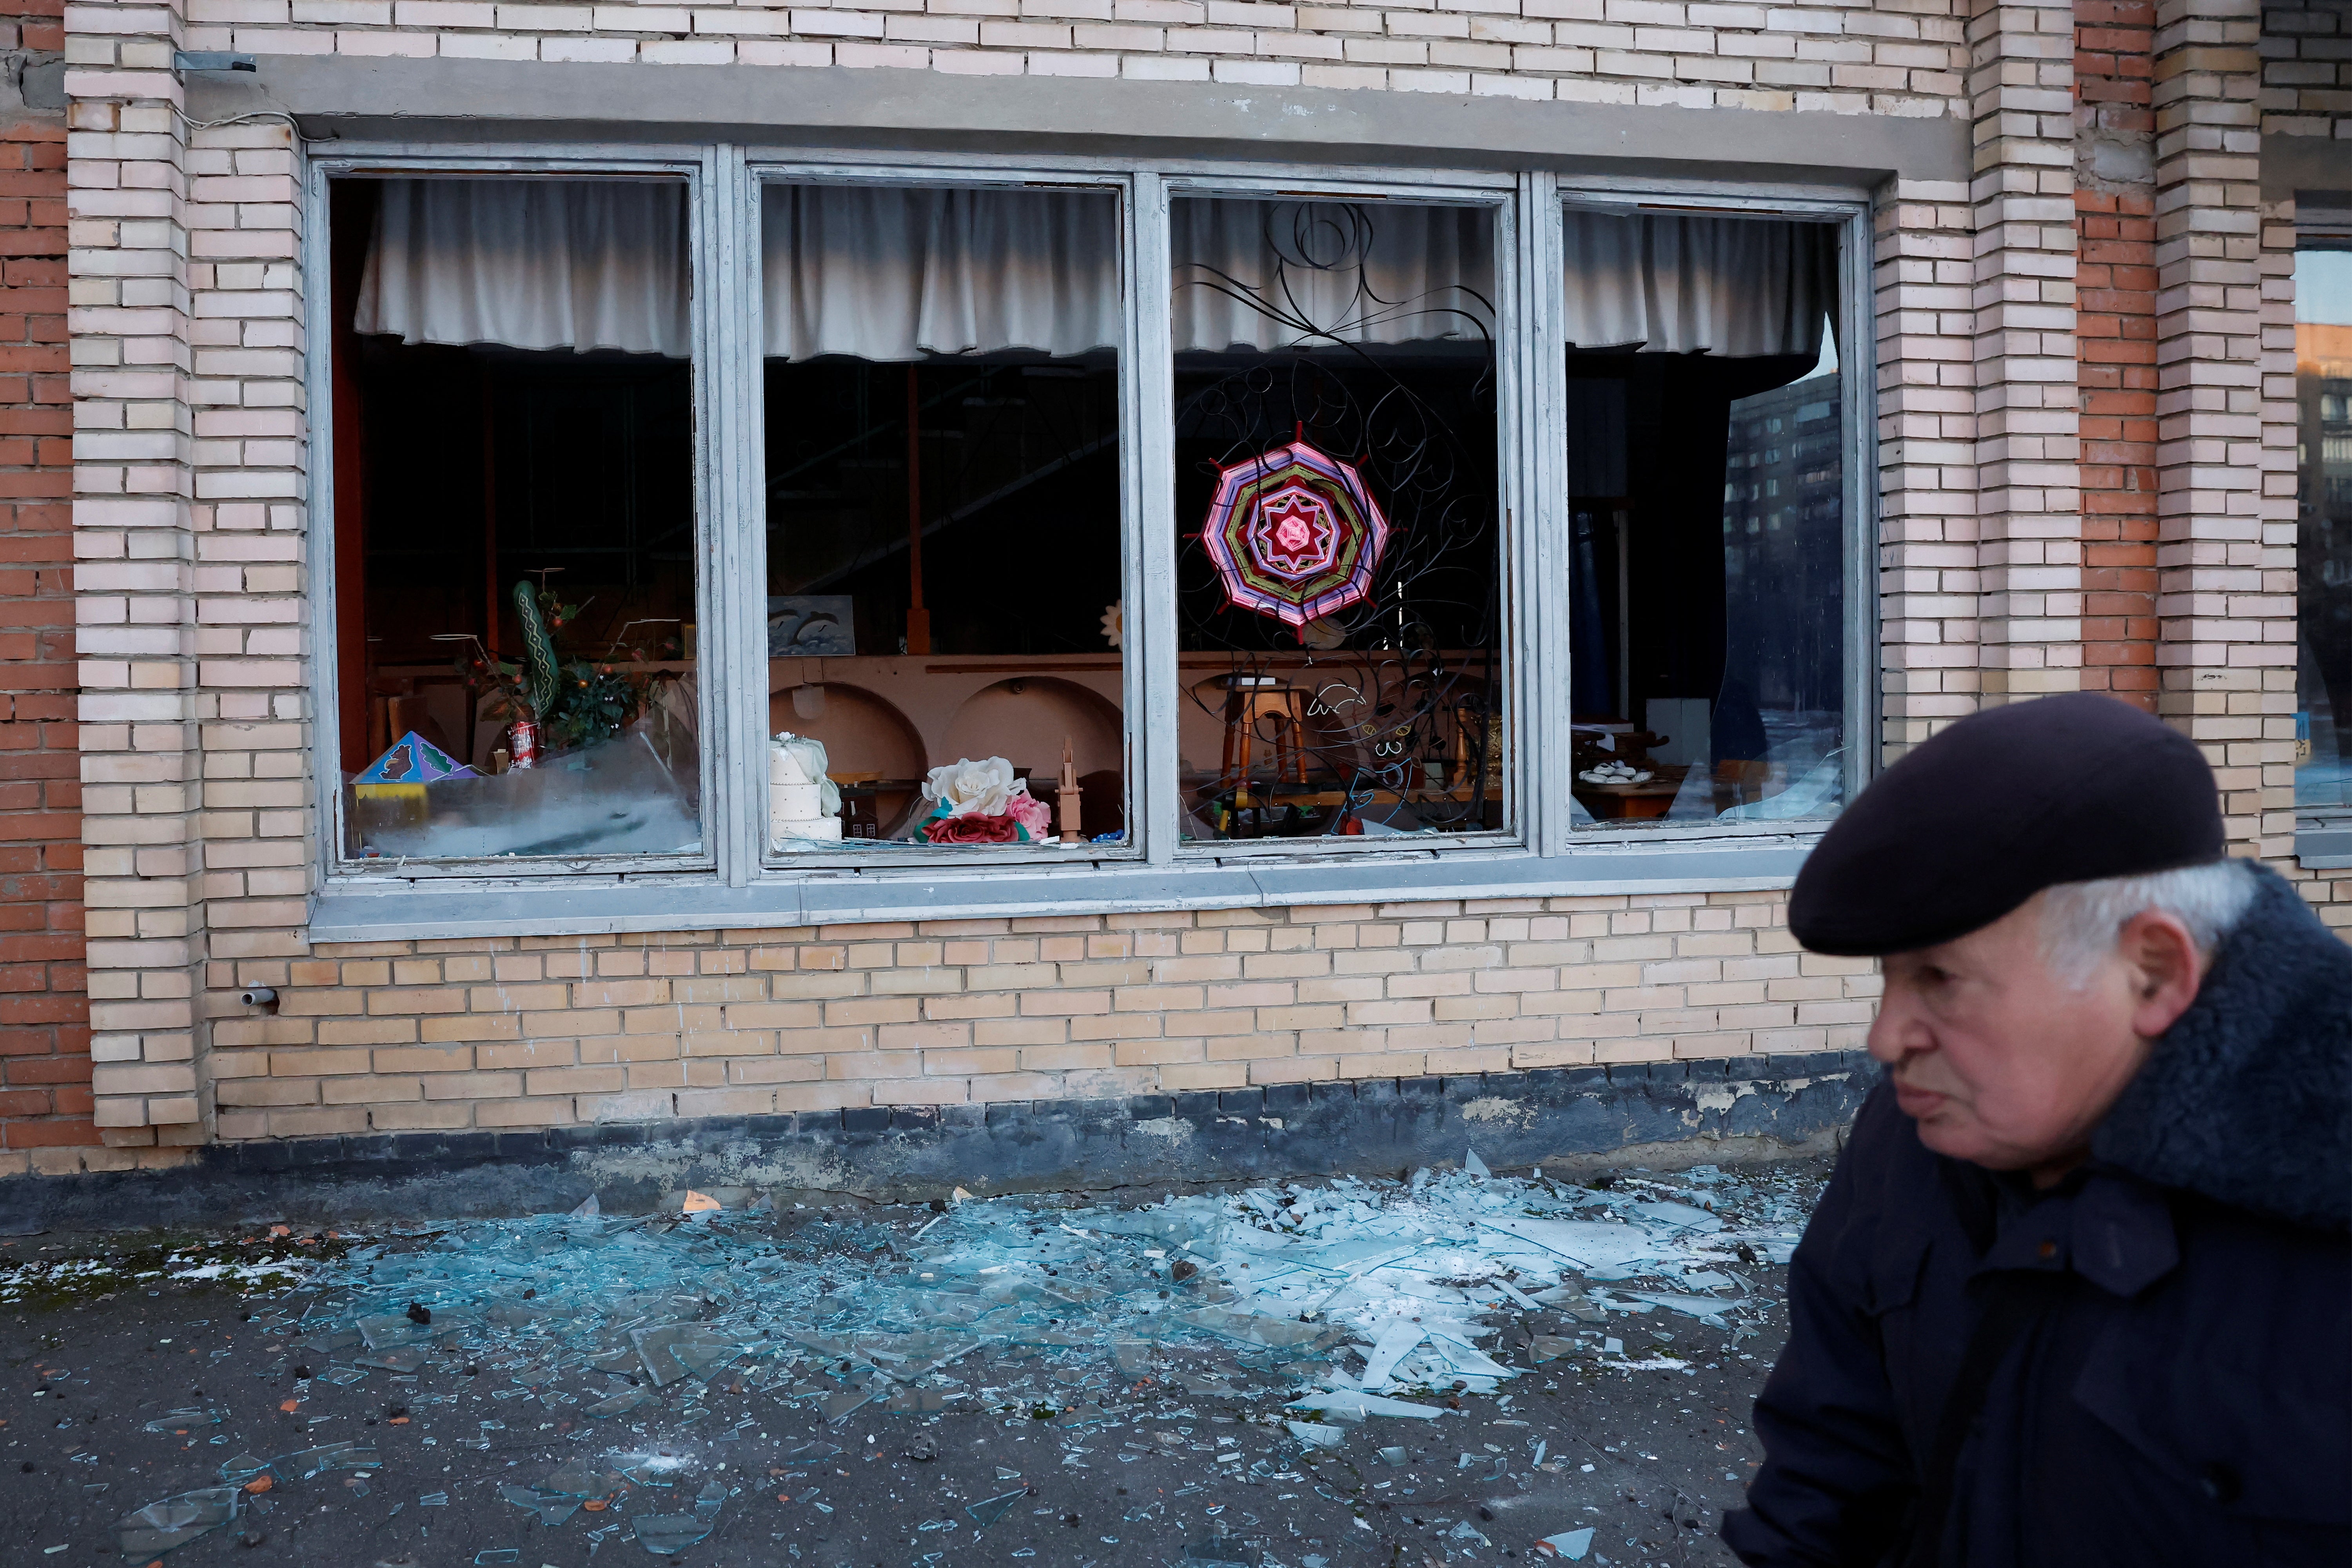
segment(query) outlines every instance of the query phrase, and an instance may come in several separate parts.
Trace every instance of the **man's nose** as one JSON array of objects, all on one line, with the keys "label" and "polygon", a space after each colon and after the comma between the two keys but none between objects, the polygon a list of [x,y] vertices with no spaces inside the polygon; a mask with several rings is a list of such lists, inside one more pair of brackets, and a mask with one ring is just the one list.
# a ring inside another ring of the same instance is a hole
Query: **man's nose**
[{"label": "man's nose", "polygon": [[1924,1019],[1900,987],[1890,986],[1885,991],[1866,1037],[1866,1047],[1874,1058],[1891,1067],[1906,1057],[1930,1047],[1933,1042]]}]

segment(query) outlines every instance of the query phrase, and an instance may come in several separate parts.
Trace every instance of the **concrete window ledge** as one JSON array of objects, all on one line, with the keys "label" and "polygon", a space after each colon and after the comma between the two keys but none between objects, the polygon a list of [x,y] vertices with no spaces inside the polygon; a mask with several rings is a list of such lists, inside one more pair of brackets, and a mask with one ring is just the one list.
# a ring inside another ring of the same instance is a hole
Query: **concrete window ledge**
[{"label": "concrete window ledge", "polygon": [[858,922],[1170,911],[1185,910],[1771,889],[1789,887],[1820,828],[1794,834],[1584,847],[1565,857],[1431,850],[1392,858],[1351,856],[1341,861],[1183,862],[1173,866],[1091,865],[1066,869],[1031,866],[1003,872],[821,874],[729,888],[711,877],[582,883],[555,878],[500,885],[456,880],[333,881],[312,898],[307,933],[313,943],[712,930],[780,929]]},{"label": "concrete window ledge", "polygon": [[2352,869],[2352,823],[2331,823],[2325,826],[2299,826],[2295,837],[2295,854],[2299,866],[2305,869]]}]

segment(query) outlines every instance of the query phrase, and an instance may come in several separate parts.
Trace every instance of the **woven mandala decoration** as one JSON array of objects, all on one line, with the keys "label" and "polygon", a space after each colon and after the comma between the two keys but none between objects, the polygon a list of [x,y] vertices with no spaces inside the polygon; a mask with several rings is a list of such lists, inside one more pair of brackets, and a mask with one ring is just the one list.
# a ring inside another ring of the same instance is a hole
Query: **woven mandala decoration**
[{"label": "woven mandala decoration", "polygon": [[1387,542],[1390,525],[1353,467],[1300,440],[1223,468],[1202,535],[1231,604],[1299,627],[1369,597],[1376,567]]}]

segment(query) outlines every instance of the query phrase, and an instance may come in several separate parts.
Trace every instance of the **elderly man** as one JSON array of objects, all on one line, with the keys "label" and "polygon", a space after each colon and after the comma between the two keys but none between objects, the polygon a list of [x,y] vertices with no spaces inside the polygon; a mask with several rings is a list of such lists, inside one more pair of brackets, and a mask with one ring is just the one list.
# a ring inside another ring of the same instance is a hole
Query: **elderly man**
[{"label": "elderly man", "polygon": [[1790,1340],[1755,1409],[1767,1458],[1723,1538],[1759,1568],[2076,1568],[2352,1563],[2352,953],[2274,872],[2227,858],[2213,777],[2194,745],[2158,721],[2103,696],[2075,695],[2007,706],[1961,721],[1888,769],[1828,832],[1801,871],[1790,904],[1792,932],[1812,951],[1881,958],[1885,990],[1868,1045],[1886,1072],[1867,1098],[1792,1264]]}]

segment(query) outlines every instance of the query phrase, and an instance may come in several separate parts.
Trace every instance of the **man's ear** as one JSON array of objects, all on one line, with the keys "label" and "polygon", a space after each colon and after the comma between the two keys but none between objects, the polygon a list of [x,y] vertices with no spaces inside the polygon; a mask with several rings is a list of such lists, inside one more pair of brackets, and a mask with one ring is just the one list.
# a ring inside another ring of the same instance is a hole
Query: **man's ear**
[{"label": "man's ear", "polygon": [[2185,923],[2175,913],[2149,909],[2126,923],[2119,935],[2118,951],[2133,990],[2132,1028],[2140,1037],[2152,1039],[2164,1034],[2194,1001],[2209,964]]}]

